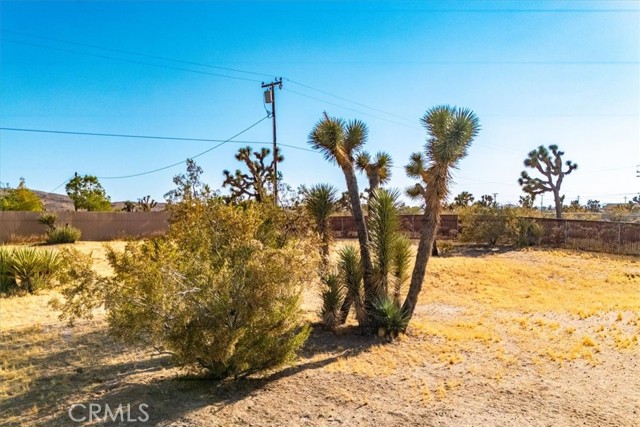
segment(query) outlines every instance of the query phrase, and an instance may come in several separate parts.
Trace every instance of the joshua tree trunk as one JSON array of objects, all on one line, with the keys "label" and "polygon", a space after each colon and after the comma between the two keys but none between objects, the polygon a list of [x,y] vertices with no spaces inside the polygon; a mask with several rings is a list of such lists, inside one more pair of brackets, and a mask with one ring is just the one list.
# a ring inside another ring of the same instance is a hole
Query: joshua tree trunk
[{"label": "joshua tree trunk", "polygon": [[421,231],[414,269],[412,275],[409,290],[407,296],[403,305],[402,310],[407,317],[407,325],[409,322],[415,309],[422,286],[426,271],[426,267],[435,241],[437,227],[438,225],[439,213],[427,210],[423,217],[423,226]]},{"label": "joshua tree trunk", "polygon": [[559,194],[559,191],[555,186],[553,190],[555,204],[556,216],[557,219],[562,219],[562,199]]},{"label": "joshua tree trunk", "polygon": [[[355,172],[353,167],[342,168],[346,179],[347,188],[351,201],[353,215],[356,223],[358,237],[360,249],[360,253],[363,270],[364,280],[364,306],[367,313],[370,313],[373,306],[373,286],[372,282],[373,272],[373,267],[369,247],[369,241],[367,228],[360,201]],[[343,305],[343,309],[348,313],[349,307]],[[345,304],[348,302],[345,299]]]}]

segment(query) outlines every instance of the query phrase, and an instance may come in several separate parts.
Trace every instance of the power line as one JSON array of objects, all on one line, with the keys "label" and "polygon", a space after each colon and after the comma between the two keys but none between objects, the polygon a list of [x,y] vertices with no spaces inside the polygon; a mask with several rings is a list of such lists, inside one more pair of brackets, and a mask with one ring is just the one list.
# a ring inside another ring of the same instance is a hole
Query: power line
[{"label": "power line", "polygon": [[146,54],[138,52],[117,49],[96,45],[78,42],[62,39],[52,37],[33,34],[17,31],[2,29],[1,32],[14,34],[46,40],[85,47],[130,55],[179,63],[229,71],[265,77],[273,77],[273,75],[234,68],[224,67],[214,65],[191,61],[177,59],[161,56]]},{"label": "power line", "polygon": [[401,126],[412,129],[421,129],[416,126],[412,126],[402,123],[397,122],[389,119],[355,109],[338,104],[325,100],[308,95],[289,89],[283,87],[283,91],[287,91],[300,96],[311,99],[318,102],[326,104],[331,105],[361,114],[369,116],[381,120]]},{"label": "power line", "polygon": [[[246,132],[256,126],[260,123],[268,118],[270,117],[266,116],[224,141],[208,149],[188,158],[194,159],[203,155],[219,147],[232,140],[238,136]],[[176,163],[152,170],[129,175],[110,177],[99,177],[97,178],[107,180],[110,179],[122,179],[135,177],[149,174],[168,169],[184,163],[185,159],[181,161]]]},{"label": "power line", "polygon": [[[161,136],[140,135],[126,134],[120,134],[92,132],[69,131],[57,130],[50,130],[38,129],[22,128],[0,127],[0,131],[31,132],[36,133],[60,134],[104,137],[126,138],[143,139],[166,140],[182,141],[205,142],[229,142],[228,140],[218,139],[196,138]],[[269,144],[269,142],[263,141],[244,141],[232,141],[236,143],[259,144]]]},{"label": "power line", "polygon": [[[136,177],[154,173],[174,167],[183,164],[184,160],[166,166],[143,172],[127,175],[107,177],[98,177],[96,178],[104,180],[117,179],[123,179]],[[229,138],[212,147],[189,158],[193,159],[201,156],[211,151],[216,149],[240,135],[246,132],[256,126],[260,123],[268,118],[270,118],[266,116]],[[53,192],[63,185],[67,183],[71,178],[69,178],[52,190],[50,191]]]},{"label": "power line", "polygon": [[344,101],[381,113],[403,120],[414,123],[415,120],[410,119],[376,108],[342,97],[320,89],[315,88],[309,85],[298,82],[287,78],[286,80],[291,83],[332,97],[340,100]]},{"label": "power line", "polygon": [[123,58],[86,52],[63,48],[55,47],[33,43],[13,40],[1,38],[1,42],[5,42],[19,44],[48,49],[90,56],[105,59],[109,59],[142,65],[145,65],[174,70],[189,72],[193,73],[213,76],[245,81],[261,83],[260,80],[217,73],[213,73],[204,71],[200,71],[181,67],[177,67],[166,65]]}]

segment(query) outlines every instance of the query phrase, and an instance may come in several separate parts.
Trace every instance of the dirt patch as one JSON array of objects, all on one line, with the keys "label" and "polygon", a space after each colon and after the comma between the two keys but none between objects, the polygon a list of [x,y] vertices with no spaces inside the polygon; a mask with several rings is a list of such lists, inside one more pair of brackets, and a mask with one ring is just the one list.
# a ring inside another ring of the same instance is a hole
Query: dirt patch
[{"label": "dirt patch", "polygon": [[[135,417],[137,404],[148,403],[149,425],[168,426],[290,425],[327,426],[419,425],[424,426],[638,426],[640,401],[640,313],[638,261],[631,257],[592,256],[568,251],[538,251],[528,250],[473,257],[455,256],[432,260],[416,314],[406,337],[390,344],[359,334],[352,321],[335,335],[315,328],[295,364],[267,374],[233,382],[216,382],[192,377],[172,366],[169,359],[144,349],[123,345],[109,337],[103,317],[69,328],[58,321],[46,304],[53,293],[0,301],[0,361],[0,425],[70,426],[67,410],[72,403],[130,404]],[[313,286],[305,296],[304,308],[308,319],[317,319],[317,289]],[[102,244],[78,246],[101,257]]]}]

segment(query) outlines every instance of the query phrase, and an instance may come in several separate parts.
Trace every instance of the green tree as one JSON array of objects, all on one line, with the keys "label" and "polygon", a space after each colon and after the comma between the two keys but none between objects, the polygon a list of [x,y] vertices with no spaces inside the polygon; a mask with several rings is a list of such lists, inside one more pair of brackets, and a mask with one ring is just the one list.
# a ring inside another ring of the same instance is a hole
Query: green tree
[{"label": "green tree", "polygon": [[[547,192],[553,192],[557,220],[562,218],[562,209],[564,196],[560,195],[561,187],[564,180],[565,176],[577,169],[578,165],[568,160],[563,164],[562,156],[565,154],[558,149],[558,145],[551,145],[547,148],[542,145],[528,153],[528,157],[524,161],[524,166],[530,168],[537,170],[544,178],[531,177],[526,170],[521,172],[521,177],[517,180],[525,193],[535,196]],[[566,165],[566,169],[562,168]]]},{"label": "green tree", "polygon": [[138,199],[137,206],[140,211],[144,212],[148,212],[152,211],[153,208],[157,206],[157,202],[151,198],[150,194],[142,198]]},{"label": "green tree", "polygon": [[[230,201],[235,202],[246,199],[261,202],[272,196],[273,192],[273,180],[275,171],[273,161],[269,160],[270,150],[264,147],[260,151],[253,152],[250,147],[245,147],[240,149],[235,156],[237,160],[244,163],[249,172],[244,172],[239,169],[233,174],[227,170],[222,171],[225,177],[223,183],[223,187],[229,187],[231,192]],[[282,162],[284,158],[278,151],[275,158],[278,163]]]},{"label": "green tree", "polygon": [[133,202],[129,200],[128,200],[124,202],[124,205],[122,209],[121,210],[125,212],[134,212],[136,207],[136,204]]},{"label": "green tree", "polygon": [[106,194],[104,189],[99,182],[97,177],[90,175],[81,176],[76,173],[74,177],[67,183],[65,188],[68,195],[73,202],[75,211],[82,209],[89,211],[107,211],[111,210],[110,198]]},{"label": "green tree", "polygon": [[20,182],[16,188],[0,188],[0,210],[7,211],[44,211],[44,205],[36,193],[26,187],[26,184],[24,178],[20,178]]},{"label": "green tree", "polygon": [[370,194],[382,185],[386,184],[391,179],[391,169],[393,165],[392,159],[390,155],[384,152],[377,152],[372,160],[370,153],[363,151],[356,156],[356,168],[366,174],[369,182],[369,186],[368,190]]},{"label": "green tree", "polygon": [[344,174],[352,211],[356,224],[360,249],[360,257],[363,268],[365,301],[366,310],[373,306],[373,287],[372,279],[373,268],[369,245],[369,237],[361,203],[359,190],[355,170],[355,158],[366,142],[368,131],[366,124],[358,119],[347,122],[341,119],[329,117],[325,112],[323,117],[314,127],[309,136],[309,144],[315,149],[319,150],[327,160],[338,165]]},{"label": "green tree", "polygon": [[474,196],[470,193],[466,191],[459,193],[454,199],[453,207],[466,207],[473,203],[474,201]]},{"label": "green tree", "polygon": [[588,200],[586,204],[586,208],[589,212],[593,212],[596,213],[601,211],[602,207],[601,203],[597,200],[590,200],[592,199]]},{"label": "green tree", "polygon": [[174,176],[173,181],[176,187],[165,194],[164,196],[168,203],[178,203],[184,201],[190,200],[194,201],[208,198],[213,194],[208,184],[201,182],[201,176],[204,170],[192,159],[186,159],[186,166],[187,172]]},{"label": "green tree", "polygon": [[425,212],[422,219],[423,223],[414,267],[407,296],[402,307],[402,311],[409,321],[413,315],[423,283],[427,265],[435,239],[442,209],[442,203],[447,197],[451,180],[451,169],[455,168],[460,160],[467,155],[467,149],[480,130],[479,120],[472,110],[448,106],[437,106],[427,111],[421,121],[428,135],[424,153],[420,152],[412,154],[406,170],[408,176],[421,181],[406,191],[410,197],[423,199],[425,204]]}]

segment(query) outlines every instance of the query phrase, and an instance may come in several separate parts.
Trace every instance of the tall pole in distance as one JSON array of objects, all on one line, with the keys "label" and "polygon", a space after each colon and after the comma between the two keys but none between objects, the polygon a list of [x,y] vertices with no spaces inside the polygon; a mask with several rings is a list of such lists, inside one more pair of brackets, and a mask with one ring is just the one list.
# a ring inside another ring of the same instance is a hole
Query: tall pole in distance
[{"label": "tall pole in distance", "polygon": [[273,182],[274,200],[277,205],[278,203],[278,182],[277,159],[278,158],[277,145],[276,118],[276,109],[275,86],[277,85],[280,90],[282,87],[282,78],[279,78],[270,83],[262,83],[262,88],[269,88],[265,92],[265,102],[273,104],[271,112],[273,133],[273,160],[272,165],[274,174],[273,177]]}]

